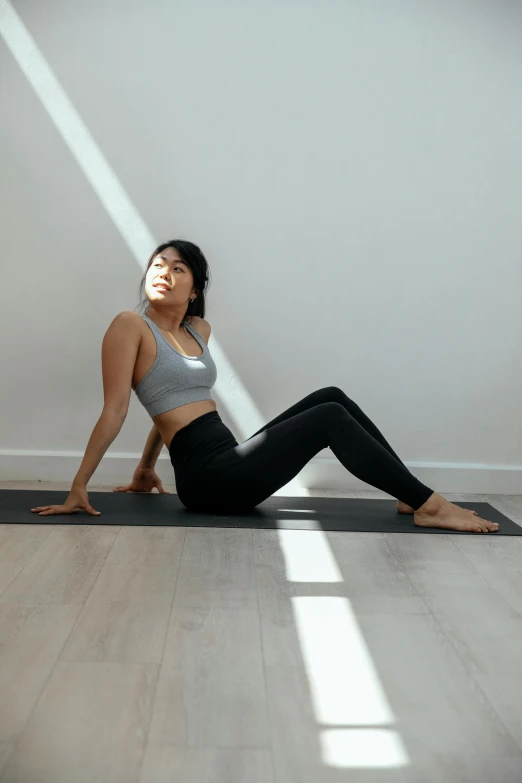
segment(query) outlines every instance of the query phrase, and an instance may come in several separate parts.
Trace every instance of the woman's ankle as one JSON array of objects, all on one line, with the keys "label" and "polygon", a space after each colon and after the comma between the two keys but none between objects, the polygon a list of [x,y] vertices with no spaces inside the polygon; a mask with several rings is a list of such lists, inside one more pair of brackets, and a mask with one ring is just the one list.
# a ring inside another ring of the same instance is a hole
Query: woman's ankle
[{"label": "woman's ankle", "polygon": [[445,500],[438,493],[434,492],[432,494],[422,506],[416,509],[415,513],[435,513],[439,510]]}]

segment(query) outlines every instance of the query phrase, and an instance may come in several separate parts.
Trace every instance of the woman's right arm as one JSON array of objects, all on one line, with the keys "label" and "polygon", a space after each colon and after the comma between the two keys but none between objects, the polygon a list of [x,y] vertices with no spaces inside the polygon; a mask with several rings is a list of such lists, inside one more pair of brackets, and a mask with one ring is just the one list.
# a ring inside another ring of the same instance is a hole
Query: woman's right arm
[{"label": "woman's right arm", "polygon": [[88,482],[100,463],[107,450],[119,433],[125,420],[126,416],[113,409],[104,407],[101,415],[93,430],[87,445],[84,457],[72,484],[72,489],[78,488],[82,489],[86,489]]},{"label": "woman's right arm", "polygon": [[73,487],[86,488],[88,482],[108,448],[119,433],[127,415],[132,387],[132,377],[141,339],[141,333],[134,313],[123,311],[114,318],[105,335],[102,344],[102,368],[104,399],[103,411],[93,431],[87,447],[83,461],[73,482]]},{"label": "woman's right arm", "polygon": [[35,507],[30,510],[41,515],[64,514],[70,514],[77,510],[83,509],[94,515],[101,515],[91,505],[89,501],[86,487],[88,482],[108,448],[119,432],[125,418],[113,410],[104,408],[100,417],[94,428],[90,438],[79,470],[72,484],[69,494],[63,505],[58,504]]},{"label": "woman's right arm", "polygon": [[134,312],[123,311],[114,318],[105,335],[102,344],[102,367],[104,398],[104,406],[100,417],[94,428],[88,443],[83,460],[76,476],[73,481],[69,497],[63,506],[47,506],[32,510],[44,509],[49,513],[70,513],[77,498],[81,498],[81,502],[86,508],[86,486],[108,448],[120,431],[127,414],[132,386],[132,377],[141,339],[141,330]]}]

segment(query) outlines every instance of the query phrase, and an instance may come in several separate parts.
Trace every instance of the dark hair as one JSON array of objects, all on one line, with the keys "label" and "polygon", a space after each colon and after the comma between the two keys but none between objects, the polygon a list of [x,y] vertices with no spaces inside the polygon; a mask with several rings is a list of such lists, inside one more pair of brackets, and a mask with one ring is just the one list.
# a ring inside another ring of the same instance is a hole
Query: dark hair
[{"label": "dark hair", "polygon": [[144,294],[146,276],[152,262],[157,255],[170,246],[177,250],[183,261],[191,269],[194,280],[194,286],[199,292],[194,301],[189,303],[184,317],[193,316],[204,318],[206,307],[205,295],[210,272],[207,260],[199,247],[192,242],[178,239],[165,242],[157,247],[150,256],[139,289],[140,302],[138,306],[144,312],[150,303],[148,299]]}]

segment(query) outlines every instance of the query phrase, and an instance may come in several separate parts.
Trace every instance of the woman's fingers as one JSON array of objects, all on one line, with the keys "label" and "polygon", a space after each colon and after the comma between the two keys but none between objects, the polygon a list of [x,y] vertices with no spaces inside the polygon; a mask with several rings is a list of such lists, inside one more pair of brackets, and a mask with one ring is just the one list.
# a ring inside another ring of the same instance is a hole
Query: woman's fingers
[{"label": "woman's fingers", "polygon": [[46,515],[64,513],[72,513],[68,510],[64,510],[64,506],[46,506],[42,507],[38,507],[30,510],[35,512],[39,512],[39,515]]},{"label": "woman's fingers", "polygon": [[171,494],[165,490],[164,489],[162,483],[160,479],[158,479],[154,482],[153,487],[155,486],[160,494]]},{"label": "woman's fingers", "polygon": [[42,506],[40,507],[32,508],[31,511],[34,512],[40,512],[38,513],[43,514],[54,511],[52,510],[60,507],[54,506]]}]

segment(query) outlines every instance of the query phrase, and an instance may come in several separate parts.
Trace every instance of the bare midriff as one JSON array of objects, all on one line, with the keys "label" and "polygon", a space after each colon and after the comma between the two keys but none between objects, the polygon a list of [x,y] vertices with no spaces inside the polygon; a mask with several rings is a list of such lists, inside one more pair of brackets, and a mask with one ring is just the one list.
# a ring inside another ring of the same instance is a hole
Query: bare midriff
[{"label": "bare midriff", "polygon": [[[204,400],[186,404],[151,418],[160,434],[164,443],[168,448],[173,438],[178,431],[200,416],[217,409],[215,400]],[[133,372],[132,385],[133,391],[155,362],[157,348],[154,335],[148,325],[139,317],[142,324],[142,337]],[[175,350],[188,356],[200,356],[203,352],[201,346],[195,338],[184,329],[175,338],[170,332],[160,329],[164,337]],[[195,328],[194,321],[190,325]],[[201,334],[202,339],[206,338]]]}]

